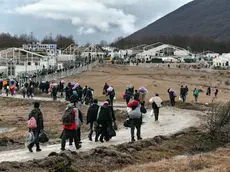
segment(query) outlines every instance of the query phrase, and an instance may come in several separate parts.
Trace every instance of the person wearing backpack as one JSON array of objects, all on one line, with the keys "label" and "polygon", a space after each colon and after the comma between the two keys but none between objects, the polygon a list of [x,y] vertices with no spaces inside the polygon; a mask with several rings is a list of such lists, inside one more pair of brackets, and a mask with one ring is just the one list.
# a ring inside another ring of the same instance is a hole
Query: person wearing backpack
[{"label": "person wearing backpack", "polygon": [[78,103],[79,98],[77,94],[77,91],[74,90],[72,95],[70,97],[70,103],[75,103],[73,104]]},{"label": "person wearing backpack", "polygon": [[81,147],[81,145],[79,143],[79,139],[77,135],[77,131],[79,123],[79,119],[78,117],[80,112],[79,110],[75,110],[74,104],[69,104],[66,109],[65,112],[62,117],[63,131],[61,137],[62,141],[61,142],[61,150],[63,151],[65,150],[66,140],[69,139],[71,144],[71,140],[73,140],[75,144],[76,149],[80,149]]},{"label": "person wearing backpack", "polygon": [[[81,141],[81,126],[83,123],[83,116],[81,110],[76,107],[76,103],[73,103],[73,109],[75,114],[76,112],[76,119],[75,117],[76,121],[75,119],[77,126],[76,132],[77,136],[77,137],[79,144],[83,143]],[[72,137],[69,141],[69,145],[72,145],[73,141],[73,139]]]},{"label": "person wearing backpack", "polygon": [[[107,101],[105,101],[103,105],[103,106],[100,107],[98,111],[97,118],[97,122],[102,128],[102,132],[100,136],[100,140],[103,144],[105,138],[105,141],[109,141],[108,130],[109,125],[112,123],[112,118],[111,111],[109,107],[109,102]],[[97,136],[98,138],[98,135]]]},{"label": "person wearing backpack", "polygon": [[135,142],[135,140],[134,133],[136,127],[137,130],[137,138],[138,140],[142,140],[141,135],[142,116],[142,113],[146,114],[145,113],[147,112],[144,106],[137,101],[135,99],[132,103],[132,107],[127,109],[127,111],[129,118],[130,125],[131,131],[131,142]]},{"label": "person wearing backpack", "polygon": [[[43,115],[39,107],[40,107],[40,103],[39,102],[35,102],[34,104],[34,108],[30,113],[28,119],[28,125],[29,123],[32,125],[27,126],[29,127],[29,131],[32,132],[33,132],[34,138],[33,140],[27,147],[31,153],[32,152],[34,151],[32,149],[35,143],[36,147],[36,151],[39,152],[41,151],[39,143],[39,135],[44,128],[43,119]],[[32,123],[29,122],[34,120],[34,125],[32,121]]]},{"label": "person wearing backpack", "polygon": [[97,115],[99,107],[98,102],[98,101],[99,100],[95,99],[94,98],[93,103],[89,108],[87,114],[87,121],[86,123],[87,125],[90,124],[90,132],[88,136],[89,140],[92,141],[92,137],[94,124],[97,119]]},{"label": "person wearing backpack", "polygon": [[199,90],[196,88],[195,87],[194,92],[195,103],[197,103],[199,94]]}]

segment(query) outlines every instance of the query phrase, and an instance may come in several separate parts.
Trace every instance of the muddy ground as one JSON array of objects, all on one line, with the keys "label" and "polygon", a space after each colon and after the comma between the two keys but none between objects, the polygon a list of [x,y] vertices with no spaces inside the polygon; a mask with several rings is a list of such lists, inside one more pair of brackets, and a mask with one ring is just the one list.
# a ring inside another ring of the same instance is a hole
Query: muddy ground
[{"label": "muddy ground", "polygon": [[[30,111],[33,107],[33,102],[30,100],[24,100],[9,98],[0,98],[0,110],[1,108],[0,117],[0,126],[8,128],[17,128],[10,132],[0,133],[0,151],[6,150],[10,150],[19,148],[23,148],[24,146],[25,139],[28,133],[27,125],[28,115]],[[63,102],[45,102],[41,101],[41,109],[43,113],[45,130],[50,138],[50,142],[47,144],[53,144],[59,142],[59,138],[62,130],[62,124],[60,121],[62,115],[66,107],[67,103]],[[80,108],[83,113],[84,117],[84,123],[81,129],[82,133],[82,138],[86,138],[89,130],[89,125],[86,125],[86,121],[87,107],[81,104]],[[115,110],[115,115],[116,113],[118,127],[121,128],[123,127],[122,123],[127,118],[126,113],[120,110]]]},{"label": "muddy ground", "polygon": [[15,162],[3,162],[0,167],[0,171],[7,171],[11,172],[22,171],[34,171],[47,172],[53,171],[58,172],[64,171],[71,172],[75,171],[88,172],[102,172],[120,170],[125,167],[136,164],[141,164],[149,162],[156,162],[165,159],[169,159],[178,155],[191,155],[202,152],[206,152],[212,150],[216,148],[221,145],[216,145],[208,139],[204,139],[206,136],[206,134],[199,130],[195,128],[191,128],[181,132],[177,133],[171,136],[157,136],[152,139],[149,139],[132,143],[128,143],[115,146],[105,147],[99,147],[88,152],[83,152],[79,154],[75,152],[67,151],[58,154],[54,152],[50,153],[49,157],[42,160],[35,160],[23,163]]}]

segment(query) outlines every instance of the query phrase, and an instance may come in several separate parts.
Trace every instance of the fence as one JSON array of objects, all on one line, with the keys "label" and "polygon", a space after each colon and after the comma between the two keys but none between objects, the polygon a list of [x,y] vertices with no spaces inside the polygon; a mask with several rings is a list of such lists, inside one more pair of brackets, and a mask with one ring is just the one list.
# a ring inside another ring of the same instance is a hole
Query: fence
[{"label": "fence", "polygon": [[[87,65],[73,68],[74,69],[70,69],[63,71],[50,74],[41,76],[36,76],[36,77],[32,79],[35,82],[39,82],[39,83],[43,81],[52,81],[57,80],[70,76],[74,75],[90,70],[98,64],[98,61],[94,61],[96,62],[93,62]],[[22,79],[18,80],[23,83],[27,81],[23,79]]]}]

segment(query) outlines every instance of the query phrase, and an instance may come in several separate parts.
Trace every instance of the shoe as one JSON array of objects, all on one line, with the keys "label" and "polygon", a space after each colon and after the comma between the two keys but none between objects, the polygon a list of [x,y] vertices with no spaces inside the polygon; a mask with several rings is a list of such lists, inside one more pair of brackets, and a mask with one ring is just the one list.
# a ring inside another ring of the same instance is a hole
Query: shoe
[{"label": "shoe", "polygon": [[90,136],[88,136],[89,140],[92,141],[92,137]]},{"label": "shoe", "polygon": [[28,150],[31,152],[33,152],[32,148],[29,146],[27,146]]},{"label": "shoe", "polygon": [[77,150],[81,148],[82,146],[83,145],[78,145],[76,148]]},{"label": "shoe", "polygon": [[136,141],[137,140],[133,139],[131,141],[132,143]]},{"label": "shoe", "polygon": [[36,149],[36,152],[40,152],[43,151],[39,148],[40,149]]},{"label": "shoe", "polygon": [[65,148],[61,148],[61,151],[65,151],[66,149]]},{"label": "shoe", "polygon": [[104,143],[103,139],[100,139],[100,142],[103,143]]},{"label": "shoe", "polygon": [[140,138],[139,136],[137,140],[142,140],[141,136]]}]

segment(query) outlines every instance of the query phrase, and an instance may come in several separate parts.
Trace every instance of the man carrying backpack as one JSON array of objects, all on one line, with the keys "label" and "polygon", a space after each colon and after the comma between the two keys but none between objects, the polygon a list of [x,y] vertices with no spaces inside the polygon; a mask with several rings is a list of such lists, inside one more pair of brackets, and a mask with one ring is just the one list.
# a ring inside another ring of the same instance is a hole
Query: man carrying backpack
[{"label": "man carrying backpack", "polygon": [[[30,112],[28,120],[28,124],[32,124],[28,126],[30,127],[29,128],[30,132],[33,132],[34,138],[32,142],[27,146],[30,152],[33,152],[32,147],[33,149],[34,144],[36,144],[36,151],[39,152],[41,151],[39,143],[39,136],[40,132],[44,129],[43,119],[43,115],[39,107],[40,107],[40,103],[39,102],[35,102],[34,105],[34,109]],[[29,123],[31,122],[29,121],[35,121],[33,122]]]},{"label": "man carrying backpack", "polygon": [[90,124],[90,132],[88,136],[89,140],[92,141],[93,128],[94,124],[97,119],[97,115],[99,107],[98,102],[98,101],[99,100],[95,99],[94,98],[93,103],[89,108],[87,114],[87,124]]},{"label": "man carrying backpack", "polygon": [[[100,107],[98,111],[97,123],[102,126],[102,132],[100,138],[100,142],[104,143],[104,138],[107,141],[109,141],[108,130],[109,125],[112,123],[112,118],[111,111],[109,107],[109,102],[107,101],[105,101],[103,105],[103,106]],[[98,137],[97,135],[96,137]]]},{"label": "man carrying backpack", "polygon": [[80,119],[79,121],[80,116],[82,117],[81,111],[77,109],[74,105],[75,104],[69,104],[65,111],[65,112],[62,117],[63,129],[63,131],[61,137],[62,140],[61,145],[61,150],[63,151],[65,150],[66,140],[69,139],[71,144],[71,140],[73,140],[75,144],[76,149],[80,149],[81,147],[81,145],[79,143],[79,139],[77,133],[77,129],[79,128],[80,124]]}]

